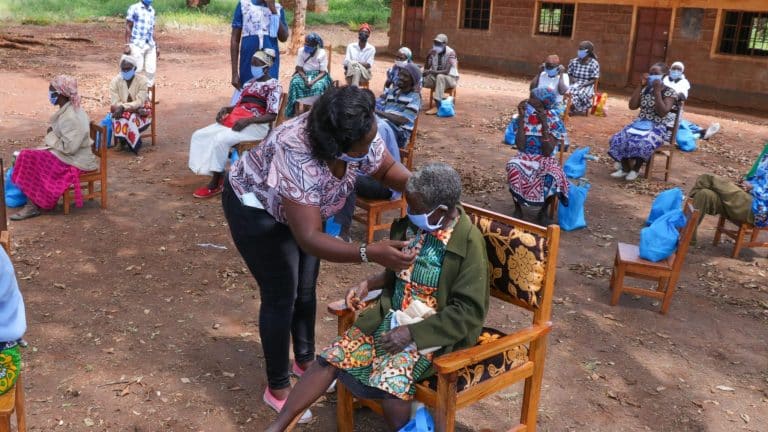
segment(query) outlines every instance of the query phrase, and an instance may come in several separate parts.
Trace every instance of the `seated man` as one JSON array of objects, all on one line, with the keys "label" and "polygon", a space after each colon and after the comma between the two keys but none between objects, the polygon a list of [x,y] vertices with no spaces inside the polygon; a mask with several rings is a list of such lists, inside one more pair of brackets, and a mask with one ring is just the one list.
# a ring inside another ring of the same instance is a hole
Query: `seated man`
[{"label": "seated man", "polygon": [[539,88],[550,88],[554,90],[556,95],[556,104],[555,109],[559,111],[561,116],[565,111],[565,106],[563,100],[563,95],[568,91],[570,83],[565,67],[560,64],[559,56],[553,54],[548,56],[540,68],[540,73],[530,82],[530,91]]},{"label": "seated man", "polygon": [[148,95],[148,82],[144,76],[136,74],[137,66],[137,60],[129,55],[123,55],[119,62],[120,71],[118,75],[113,78],[109,85],[110,99],[111,104],[110,109],[112,116],[114,133],[118,141],[118,150],[123,150],[127,147],[136,154],[141,146],[141,133],[149,127],[152,120],[151,115],[151,107]]},{"label": "seated man", "polygon": [[[704,215],[723,215],[729,220],[737,224],[746,223],[752,224],[756,227],[768,227],[768,152],[764,152],[747,177],[737,184],[726,178],[708,174],[704,174],[698,177],[689,195],[693,200],[693,206],[701,211],[700,225]],[[694,232],[694,241],[697,234]]]},{"label": "seated man", "polygon": [[222,192],[223,184],[223,174],[231,148],[240,142],[265,138],[270,129],[270,124],[276,117],[279,110],[282,87],[277,80],[269,76],[268,71],[275,60],[275,51],[270,48],[256,52],[252,58],[252,70],[253,78],[245,84],[237,102],[234,106],[222,108],[217,114],[215,123],[194,132],[190,142],[189,167],[195,174],[212,176],[208,184],[197,189],[193,194],[196,198],[208,198]]},{"label": "seated man", "polygon": [[361,82],[367,83],[371,78],[371,69],[374,63],[374,58],[377,51],[373,45],[367,43],[371,33],[371,28],[369,24],[364,23],[359,27],[358,39],[358,43],[353,43],[348,45],[343,63],[345,72],[346,81],[348,85],[359,87]]},{"label": "seated man", "polygon": [[445,34],[438,34],[434,40],[433,48],[429,53],[427,59],[423,76],[423,86],[426,88],[434,89],[433,97],[436,102],[436,106],[425,113],[429,115],[435,115],[437,112],[446,90],[454,89],[457,86],[459,77],[457,57],[455,51],[447,45],[448,39]]},{"label": "seated man", "polygon": [[[363,282],[346,293],[346,304],[355,311],[363,308],[362,300],[370,290],[383,289],[379,302],[360,314],[352,327],[323,350],[300,379],[276,420],[266,431],[284,431],[294,417],[305,410],[324,392],[336,377],[358,397],[381,400],[386,422],[390,430],[400,430],[409,419],[411,403],[415,393],[415,383],[427,378],[434,357],[474,345],[481,332],[489,304],[488,264],[484,239],[460,206],[461,180],[457,172],[445,163],[430,163],[414,173],[407,182],[405,192],[409,207],[408,217],[395,222],[392,227],[390,239],[411,241],[405,249],[416,256],[411,268],[395,273],[388,270]],[[415,319],[405,319],[405,310],[414,312]]]},{"label": "seated man", "polygon": [[294,74],[290,82],[288,93],[288,99],[285,110],[285,114],[287,118],[293,117],[297,111],[299,99],[323,94],[328,87],[332,85],[332,81],[328,72],[328,56],[326,51],[323,47],[323,40],[317,33],[313,32],[306,36],[303,50],[298,53],[296,59],[296,66]]}]

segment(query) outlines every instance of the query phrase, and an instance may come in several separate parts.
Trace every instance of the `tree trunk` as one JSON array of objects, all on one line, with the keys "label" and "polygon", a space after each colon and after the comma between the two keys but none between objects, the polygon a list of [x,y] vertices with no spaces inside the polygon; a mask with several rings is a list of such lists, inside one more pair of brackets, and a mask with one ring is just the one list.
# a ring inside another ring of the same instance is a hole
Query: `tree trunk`
[{"label": "tree trunk", "polygon": [[197,8],[199,7],[208,5],[210,2],[210,0],[186,0],[187,7],[190,8]]},{"label": "tree trunk", "polygon": [[303,45],[304,43],[305,24],[306,16],[307,0],[295,0],[294,14],[294,18],[288,50],[291,55],[296,55]]}]

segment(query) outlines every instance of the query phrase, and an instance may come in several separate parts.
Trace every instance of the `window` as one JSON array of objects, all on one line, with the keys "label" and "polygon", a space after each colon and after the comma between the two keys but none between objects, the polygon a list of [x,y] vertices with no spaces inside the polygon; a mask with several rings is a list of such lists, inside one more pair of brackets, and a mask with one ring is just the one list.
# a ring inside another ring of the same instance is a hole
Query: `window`
[{"label": "window", "polygon": [[408,0],[408,7],[423,7],[423,0]]},{"label": "window", "polygon": [[489,29],[490,19],[491,0],[464,0],[462,27],[470,29],[480,29],[485,30]]},{"label": "window", "polygon": [[566,37],[571,37],[573,29],[575,5],[566,3],[541,2],[539,12],[537,29],[536,34]]},{"label": "window", "polygon": [[768,12],[748,12],[726,11],[725,13],[719,48],[720,53],[751,56],[768,56]]}]

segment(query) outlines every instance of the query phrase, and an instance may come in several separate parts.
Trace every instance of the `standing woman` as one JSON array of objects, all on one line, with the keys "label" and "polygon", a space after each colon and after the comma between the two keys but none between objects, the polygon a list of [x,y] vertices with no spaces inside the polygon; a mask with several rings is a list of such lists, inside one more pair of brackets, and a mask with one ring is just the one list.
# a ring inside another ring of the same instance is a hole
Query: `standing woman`
[{"label": "standing woman", "polygon": [[303,98],[322,94],[332,83],[328,70],[328,56],[326,51],[323,47],[323,41],[319,34],[312,32],[306,36],[303,50],[297,54],[295,71],[290,83],[288,94],[288,99],[285,110],[286,117],[293,117],[297,111],[297,100]]},{"label": "standing woman", "polygon": [[59,108],[51,117],[51,124],[44,139],[43,148],[22,150],[15,161],[12,180],[28,198],[27,204],[17,213],[11,216],[11,220],[22,220],[40,215],[40,209],[53,210],[62,194],[71,186],[75,185],[75,202],[78,207],[82,206],[82,197],[79,178],[80,173],[97,169],[98,165],[95,155],[91,151],[91,141],[89,133],[89,117],[81,108],[76,78],[65,75],[58,75],[49,83],[48,96],[51,104]]},{"label": "standing woman", "polygon": [[[222,199],[225,214],[235,244],[259,285],[261,298],[259,329],[265,358],[268,384],[262,399],[279,413],[290,391],[290,346],[292,340],[295,362],[292,369],[299,376],[315,358],[314,330],[316,307],[315,291],[320,259],[343,263],[375,262],[395,271],[407,268],[414,260],[415,254],[401,252],[407,242],[386,240],[370,244],[351,244],[323,233],[323,221],[338,212],[354,189],[357,175],[370,175],[396,191],[403,191],[410,172],[391,158],[378,134],[372,92],[354,87],[332,88],[321,96],[309,112],[287,122],[275,129],[263,143],[233,165],[224,187]],[[303,422],[309,421],[311,414],[308,410],[302,417]]]},{"label": "standing woman", "polygon": [[571,114],[578,115],[584,115],[592,106],[592,99],[594,95],[594,85],[600,74],[600,67],[594,49],[594,44],[589,41],[584,41],[579,44],[577,57],[571,60],[568,66],[568,74],[572,81],[569,92],[572,96],[572,105]]}]

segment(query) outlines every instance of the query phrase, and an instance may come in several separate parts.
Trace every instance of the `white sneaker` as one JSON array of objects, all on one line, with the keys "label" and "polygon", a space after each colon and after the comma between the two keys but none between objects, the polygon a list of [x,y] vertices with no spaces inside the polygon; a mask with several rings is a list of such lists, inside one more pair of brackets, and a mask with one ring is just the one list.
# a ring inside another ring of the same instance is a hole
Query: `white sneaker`
[{"label": "white sneaker", "polygon": [[627,176],[629,174],[620,169],[618,169],[618,170],[610,174],[611,177],[616,178],[622,178]]},{"label": "white sneaker", "polygon": [[633,181],[638,178],[638,172],[634,171],[631,171],[626,175],[625,180],[629,181]]},{"label": "white sneaker", "polygon": [[718,123],[714,123],[708,127],[703,137],[703,139],[707,140],[708,139],[715,134],[720,131],[720,124]]},{"label": "white sneaker", "polygon": [[622,168],[622,166],[620,162],[614,162],[613,167],[617,170],[621,170]]}]

